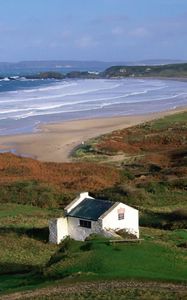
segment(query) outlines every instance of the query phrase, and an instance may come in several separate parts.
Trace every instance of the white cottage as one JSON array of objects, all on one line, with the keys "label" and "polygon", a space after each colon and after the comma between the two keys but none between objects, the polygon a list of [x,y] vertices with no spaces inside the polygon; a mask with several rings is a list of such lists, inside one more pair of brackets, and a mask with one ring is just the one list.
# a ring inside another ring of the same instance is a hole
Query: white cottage
[{"label": "white cottage", "polygon": [[82,193],[64,209],[64,217],[54,219],[49,222],[49,231],[50,233],[49,238],[49,242],[58,244],[64,239],[68,236],[76,240],[82,241],[91,234],[95,233],[100,234],[107,236],[113,236],[114,232],[118,230],[123,229],[139,238],[139,211],[125,204],[118,202],[113,202],[106,200],[96,199],[92,197],[86,192]]}]

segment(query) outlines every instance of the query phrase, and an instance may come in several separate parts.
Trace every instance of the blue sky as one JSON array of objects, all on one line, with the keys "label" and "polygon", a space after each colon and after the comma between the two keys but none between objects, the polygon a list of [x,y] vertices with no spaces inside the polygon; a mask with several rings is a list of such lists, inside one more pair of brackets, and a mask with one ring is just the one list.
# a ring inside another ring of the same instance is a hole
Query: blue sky
[{"label": "blue sky", "polygon": [[148,59],[183,59],[187,60],[187,0],[0,0],[0,61],[41,60],[60,59],[83,60],[126,61]]}]

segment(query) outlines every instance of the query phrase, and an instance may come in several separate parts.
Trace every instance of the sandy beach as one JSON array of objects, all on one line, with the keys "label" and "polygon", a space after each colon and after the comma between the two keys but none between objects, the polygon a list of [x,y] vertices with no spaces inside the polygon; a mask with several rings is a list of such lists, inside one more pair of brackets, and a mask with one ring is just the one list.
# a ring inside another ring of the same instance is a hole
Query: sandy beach
[{"label": "sandy beach", "polygon": [[108,133],[114,130],[125,128],[135,125],[167,115],[187,110],[185,107],[169,111],[144,115],[132,116],[128,116],[104,118],[81,120],[62,122],[64,123],[54,123],[41,126],[40,131],[34,133],[22,135],[4,136],[0,136],[0,148],[1,152],[7,151],[12,151],[19,155],[29,156],[42,161],[55,162],[66,162],[71,161],[70,155],[73,149],[83,142],[91,138],[96,137],[102,134]]}]

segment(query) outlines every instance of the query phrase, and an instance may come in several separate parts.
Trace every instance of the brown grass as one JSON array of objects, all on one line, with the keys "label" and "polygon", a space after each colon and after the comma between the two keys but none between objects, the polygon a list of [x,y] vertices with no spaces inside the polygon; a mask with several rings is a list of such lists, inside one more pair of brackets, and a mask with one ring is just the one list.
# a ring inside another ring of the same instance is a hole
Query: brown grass
[{"label": "brown grass", "polygon": [[35,180],[50,184],[56,187],[61,191],[77,191],[84,190],[97,191],[97,190],[112,186],[119,181],[120,176],[119,171],[114,168],[104,165],[99,165],[92,163],[45,163],[41,162],[28,158],[23,158],[16,156],[12,154],[0,154],[0,184],[7,184],[18,181],[23,180]]}]

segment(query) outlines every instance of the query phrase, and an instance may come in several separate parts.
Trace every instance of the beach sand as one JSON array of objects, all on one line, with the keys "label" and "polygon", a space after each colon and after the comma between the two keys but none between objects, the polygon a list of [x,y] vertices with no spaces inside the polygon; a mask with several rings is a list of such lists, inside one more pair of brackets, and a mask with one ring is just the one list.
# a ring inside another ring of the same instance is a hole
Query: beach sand
[{"label": "beach sand", "polygon": [[70,155],[73,149],[83,142],[91,138],[96,137],[102,134],[108,133],[114,130],[125,128],[171,114],[178,112],[187,111],[187,108],[182,107],[175,110],[144,115],[134,116],[126,116],[103,118],[83,120],[67,121],[67,122],[43,125],[40,127],[40,131],[30,134],[7,136],[0,136],[0,151],[9,151],[13,149],[17,155],[29,156],[42,161],[55,162],[66,162],[71,161]]}]

